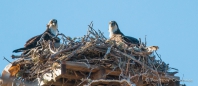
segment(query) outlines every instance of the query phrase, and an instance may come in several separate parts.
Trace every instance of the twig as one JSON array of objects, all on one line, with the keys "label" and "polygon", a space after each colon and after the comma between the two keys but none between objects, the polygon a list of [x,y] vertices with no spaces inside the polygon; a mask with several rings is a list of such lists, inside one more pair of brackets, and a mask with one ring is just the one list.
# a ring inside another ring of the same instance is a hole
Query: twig
[{"label": "twig", "polygon": [[[12,59],[19,58],[21,58],[21,56],[17,56],[13,55],[12,56],[11,55]],[[5,57],[4,56],[4,58],[5,58]]]},{"label": "twig", "polygon": [[[157,75],[159,82],[158,84],[161,86],[162,86],[160,77],[158,72],[154,73]],[[157,69],[153,63],[150,63],[154,68],[155,71],[157,71]]]},{"label": "twig", "polygon": [[100,36],[105,42],[107,39],[100,30],[98,30],[100,34]]},{"label": "twig", "polygon": [[4,57],[3,61],[5,59],[7,61],[12,64],[12,62],[11,62],[6,58]]},{"label": "twig", "polygon": [[114,52],[120,53],[122,55],[127,56],[125,57],[129,58],[143,66],[144,65],[144,67],[149,69],[153,72],[156,73],[158,72],[154,70],[146,65],[143,64],[143,63],[135,59],[135,57],[129,55],[121,52],[119,50],[115,51],[114,49]]},{"label": "twig", "polygon": [[[87,34],[85,38],[85,41],[88,41],[88,37],[90,36],[90,27],[88,27]],[[89,26],[91,26],[93,23],[93,21],[92,21]]]},{"label": "twig", "polygon": [[109,46],[104,57],[104,59],[107,59],[107,57],[109,54],[113,45],[110,47]]},{"label": "twig", "polygon": [[111,71],[105,75],[102,76],[107,76],[108,75],[116,69],[118,67],[114,67],[112,71]]},{"label": "twig", "polygon": [[130,59],[128,59],[128,61],[125,74],[127,75],[128,74],[129,66]]},{"label": "twig", "polygon": [[87,77],[88,80],[90,76],[92,71],[94,68],[91,68],[91,69],[88,76]]},{"label": "twig", "polygon": [[156,50],[155,52],[160,59],[161,63],[162,61],[161,56],[159,56],[159,55]]},{"label": "twig", "polygon": [[81,44],[77,44],[79,45],[76,45],[72,47],[59,51],[55,53],[51,56],[51,58],[56,56],[64,52],[67,52],[77,48],[81,46]]},{"label": "twig", "polygon": [[50,52],[54,54],[56,53],[58,52],[56,52],[51,49],[51,46],[52,42],[50,40],[49,44],[49,48]]},{"label": "twig", "polygon": [[78,86],[79,86],[86,81],[88,81],[88,79],[82,79],[84,80],[77,85]]}]

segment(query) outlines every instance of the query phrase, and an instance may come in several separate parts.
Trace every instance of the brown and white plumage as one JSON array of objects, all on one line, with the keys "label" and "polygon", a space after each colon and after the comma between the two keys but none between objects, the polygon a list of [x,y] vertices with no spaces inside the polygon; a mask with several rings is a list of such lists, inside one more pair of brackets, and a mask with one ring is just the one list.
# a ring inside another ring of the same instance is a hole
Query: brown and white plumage
[{"label": "brown and white plumage", "polygon": [[151,46],[146,48],[148,52],[153,52],[158,50],[160,48],[157,46]]},{"label": "brown and white plumage", "polygon": [[110,39],[116,35],[121,35],[122,39],[123,40],[128,43],[135,44],[139,45],[139,43],[138,39],[134,38],[135,37],[126,36],[121,32],[116,21],[110,21],[109,24],[109,32],[110,34],[109,35]]},{"label": "brown and white plumage", "polygon": [[[48,27],[45,32],[39,35],[33,37],[29,39],[26,43],[23,48],[20,48],[13,51],[13,52],[18,53],[16,52],[21,52],[25,50],[26,50],[40,46],[40,45],[37,44],[37,43],[41,38],[43,35],[43,39],[47,41],[50,40],[52,40],[56,42],[60,42],[60,39],[56,37],[55,39],[55,37],[58,33],[58,27],[57,20],[55,19],[51,19],[53,20],[50,20],[47,26]],[[47,33],[49,34],[46,34]]]}]

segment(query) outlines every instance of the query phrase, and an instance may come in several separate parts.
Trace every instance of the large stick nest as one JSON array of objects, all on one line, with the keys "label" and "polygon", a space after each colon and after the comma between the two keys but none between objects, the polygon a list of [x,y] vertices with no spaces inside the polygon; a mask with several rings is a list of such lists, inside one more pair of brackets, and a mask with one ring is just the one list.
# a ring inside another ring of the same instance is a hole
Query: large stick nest
[{"label": "large stick nest", "polygon": [[[20,65],[20,69],[17,74],[16,72],[16,77],[20,78],[24,80],[28,80],[31,81],[39,77],[41,77],[47,72],[53,69],[58,68],[59,68],[58,64],[61,64],[62,61],[67,61],[80,62],[84,63],[88,66],[93,65],[98,65],[104,68],[110,69],[113,71],[119,70],[121,72],[118,76],[117,80],[126,79],[131,79],[136,76],[139,75],[143,75],[147,76],[149,75],[156,76],[168,74],[167,73],[170,68],[166,63],[161,60],[160,56],[156,53],[155,52],[157,51],[149,51],[148,48],[145,43],[141,43],[140,46],[138,46],[134,44],[127,43],[122,40],[121,36],[117,35],[112,38],[107,40],[101,31],[96,31],[93,29],[93,25],[91,22],[88,29],[87,34],[80,38],[74,38],[68,37],[63,34],[59,34],[58,36],[61,37],[62,42],[61,43],[58,47],[53,42],[49,41],[42,40],[42,39],[39,41],[42,46],[40,47],[34,48],[28,51],[28,54],[27,51],[26,51],[19,56],[12,56],[13,58],[17,58],[17,60],[13,62],[13,65],[18,64]],[[116,79],[114,78],[108,78],[111,79]],[[89,79],[89,74],[87,76]],[[156,55],[153,54],[155,53]],[[159,60],[156,59],[158,58]]]}]

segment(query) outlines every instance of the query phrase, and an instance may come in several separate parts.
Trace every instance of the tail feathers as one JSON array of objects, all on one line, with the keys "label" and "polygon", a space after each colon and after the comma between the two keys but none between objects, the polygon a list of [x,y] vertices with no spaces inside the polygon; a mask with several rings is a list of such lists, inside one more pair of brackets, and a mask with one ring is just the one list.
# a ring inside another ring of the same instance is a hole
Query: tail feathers
[{"label": "tail feathers", "polygon": [[12,51],[15,53],[21,52],[28,49],[26,48],[20,48]]}]

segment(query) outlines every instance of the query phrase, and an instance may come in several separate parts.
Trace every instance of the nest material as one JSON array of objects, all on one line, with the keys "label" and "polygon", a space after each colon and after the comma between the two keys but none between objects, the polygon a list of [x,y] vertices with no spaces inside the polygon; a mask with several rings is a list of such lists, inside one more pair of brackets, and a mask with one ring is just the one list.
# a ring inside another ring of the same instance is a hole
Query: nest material
[{"label": "nest material", "polygon": [[[155,53],[148,51],[144,43],[139,46],[133,44],[129,44],[125,43],[119,35],[115,36],[111,39],[107,40],[100,31],[96,32],[93,28],[93,24],[91,23],[88,30],[87,34],[83,37],[79,38],[73,38],[67,37],[63,34],[59,34],[62,40],[61,44],[57,46],[51,41],[40,40],[42,47],[33,48],[27,53],[20,56],[11,56],[14,58],[21,58],[14,63],[20,65],[20,69],[16,75],[18,78],[29,81],[33,81],[37,78],[43,78],[46,73],[53,72],[54,69],[60,69],[61,62],[72,62],[75,64],[80,64],[83,68],[83,64],[87,67],[87,71],[91,71],[86,73],[86,70],[77,71],[68,69],[65,70],[67,75],[79,76],[79,77],[74,79],[68,78],[64,81],[61,77],[59,79],[65,82],[69,86],[69,82],[74,84],[72,85],[78,85],[89,84],[90,85],[92,81],[89,81],[89,79],[94,79],[92,76],[92,72],[95,72],[104,68],[105,72],[105,76],[101,75],[100,78],[106,80],[104,79],[117,80],[123,80],[123,79],[127,80],[131,83],[135,83],[138,84],[138,80],[144,81],[141,83],[148,84],[160,84],[167,83],[160,80],[162,76],[167,79],[171,77],[165,77],[169,68],[167,64],[160,59],[159,55],[160,60],[156,60],[156,56],[151,54]],[[48,80],[43,79],[46,85],[52,79]],[[152,77],[157,81],[145,80]],[[53,78],[53,82],[56,82],[57,77]],[[85,77],[81,77],[78,75],[82,75]],[[120,81],[116,83],[121,83]],[[97,79],[99,78],[94,78]]]}]

